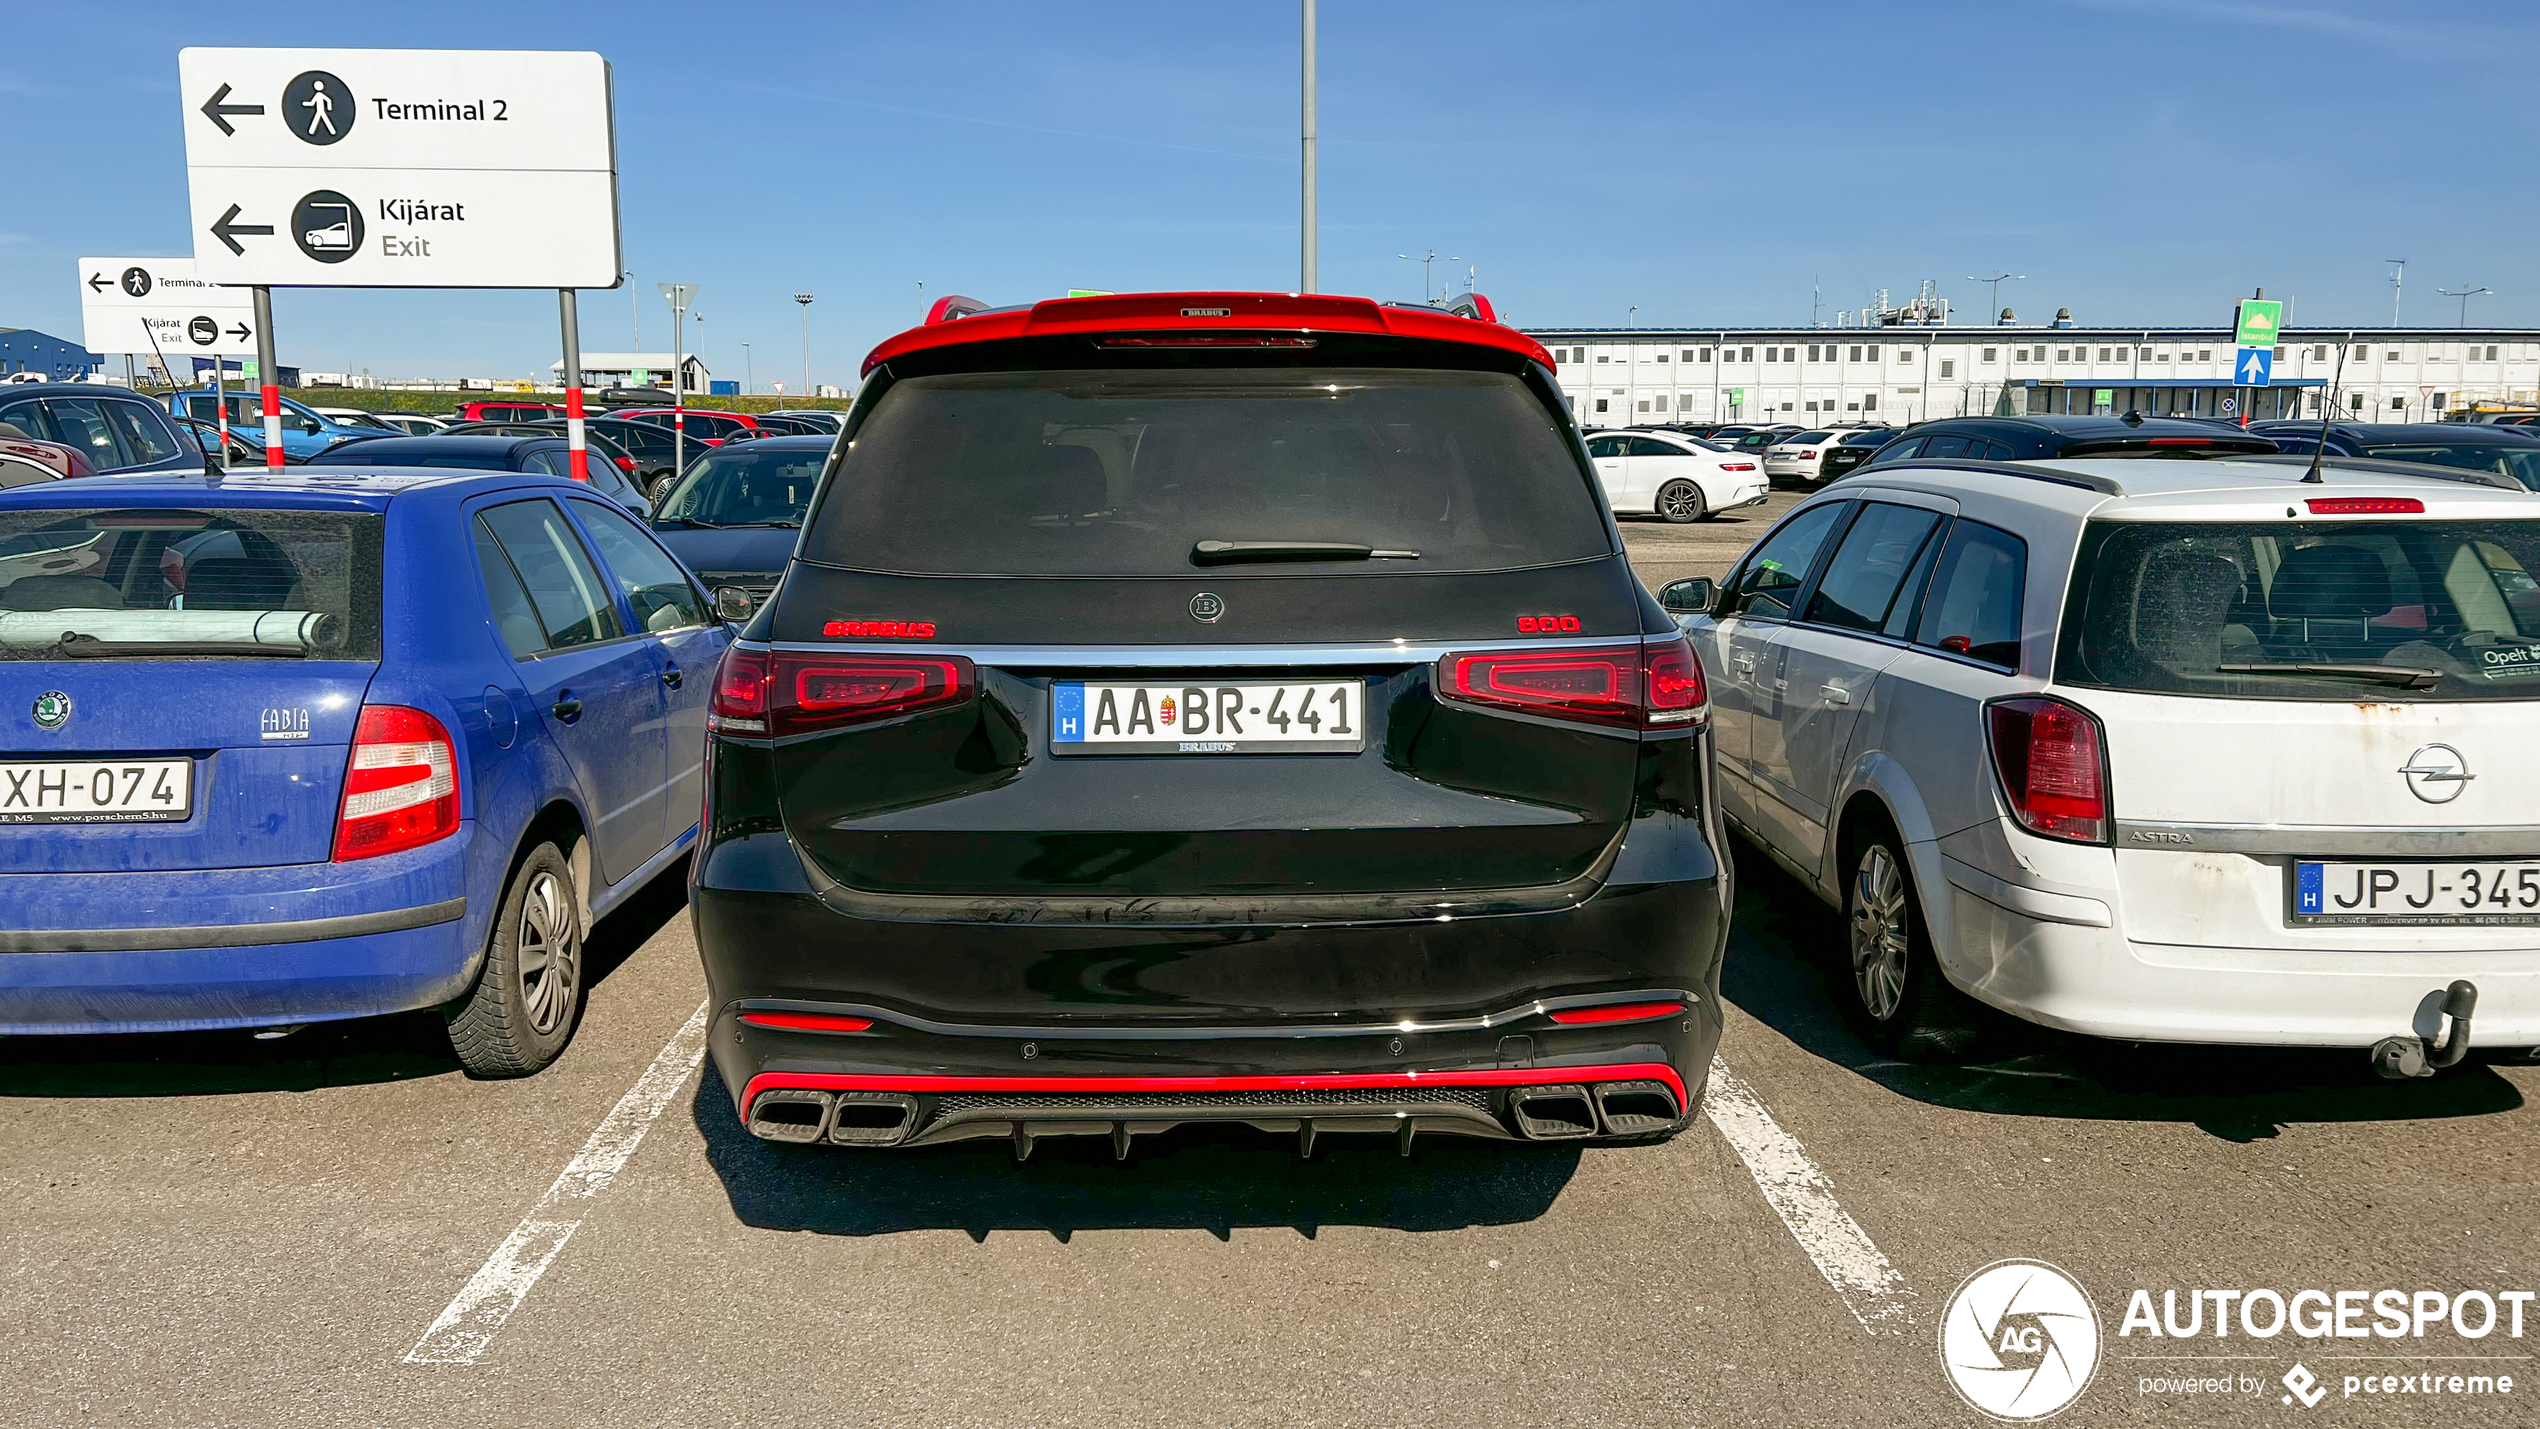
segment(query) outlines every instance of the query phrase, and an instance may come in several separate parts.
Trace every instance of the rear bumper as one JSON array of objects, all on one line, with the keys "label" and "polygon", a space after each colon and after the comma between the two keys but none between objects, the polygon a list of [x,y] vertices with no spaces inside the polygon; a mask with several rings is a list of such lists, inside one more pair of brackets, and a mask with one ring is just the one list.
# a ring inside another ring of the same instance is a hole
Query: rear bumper
[{"label": "rear bumper", "polygon": [[465,991],[492,909],[467,895],[465,868],[472,824],[424,849],[354,863],[180,872],[10,875],[0,885],[0,1036],[203,1030],[361,1017],[434,1006]]}]

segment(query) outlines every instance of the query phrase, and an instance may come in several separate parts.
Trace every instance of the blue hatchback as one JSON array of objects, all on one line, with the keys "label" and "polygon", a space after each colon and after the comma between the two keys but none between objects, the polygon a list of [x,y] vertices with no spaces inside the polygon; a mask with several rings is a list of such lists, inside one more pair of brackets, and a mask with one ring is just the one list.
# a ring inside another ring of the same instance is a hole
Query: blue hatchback
[{"label": "blue hatchback", "polygon": [[538,474],[295,468],[279,474],[104,477],[0,491],[0,824],[17,826],[0,853],[0,1035],[273,1027],[439,1007],[462,1064],[479,1075],[524,1075],[551,1062],[571,1037],[583,997],[582,930],[684,854],[699,833],[706,701],[729,634],[698,585],[638,521],[582,484]]}]

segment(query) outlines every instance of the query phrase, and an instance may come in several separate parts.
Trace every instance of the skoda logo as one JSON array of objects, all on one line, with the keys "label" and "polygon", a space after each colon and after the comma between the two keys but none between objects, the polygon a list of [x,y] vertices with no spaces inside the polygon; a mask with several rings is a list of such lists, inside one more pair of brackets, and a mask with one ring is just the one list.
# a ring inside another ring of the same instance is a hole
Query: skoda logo
[{"label": "skoda logo", "polygon": [[2410,791],[2423,801],[2437,804],[2446,803],[2458,797],[2465,784],[2477,777],[2468,772],[2465,759],[2454,747],[2437,743],[2419,747],[2398,771],[2406,778]]},{"label": "skoda logo", "polygon": [[1226,611],[1225,601],[1213,592],[1200,592],[1192,597],[1189,606],[1189,613],[1196,619],[1204,623],[1216,623]]},{"label": "skoda logo", "polygon": [[1950,1298],[1939,1331],[1939,1350],[1945,1373],[1963,1401],[1979,1412],[1999,1420],[2024,1423],[2049,1418],[2073,1404],[2090,1384],[2101,1357],[2101,1328],[2092,1303],[2077,1282],[2055,1266],[2032,1260],[2005,1260],[1986,1266],[1969,1277]]},{"label": "skoda logo", "polygon": [[35,698],[32,707],[32,717],[36,725],[47,730],[57,729],[67,722],[73,711],[73,701],[64,691],[46,691]]}]

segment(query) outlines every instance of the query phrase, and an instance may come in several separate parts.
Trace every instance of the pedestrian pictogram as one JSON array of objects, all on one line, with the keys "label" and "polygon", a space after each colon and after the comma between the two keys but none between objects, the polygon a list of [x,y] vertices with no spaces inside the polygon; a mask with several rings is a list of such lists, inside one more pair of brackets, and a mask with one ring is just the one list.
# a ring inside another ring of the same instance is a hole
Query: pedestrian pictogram
[{"label": "pedestrian pictogram", "polygon": [[331,145],[344,138],[353,127],[358,114],[358,102],[347,84],[335,74],[322,70],[309,70],[294,77],[285,88],[282,107],[286,122],[294,137],[310,144]]}]

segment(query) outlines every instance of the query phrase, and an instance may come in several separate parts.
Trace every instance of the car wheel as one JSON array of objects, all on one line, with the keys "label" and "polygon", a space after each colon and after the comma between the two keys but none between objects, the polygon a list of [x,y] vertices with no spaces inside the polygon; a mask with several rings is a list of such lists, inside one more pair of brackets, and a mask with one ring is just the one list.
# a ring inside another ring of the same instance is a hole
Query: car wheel
[{"label": "car wheel", "polygon": [[468,1073],[485,1078],[534,1074],[556,1060],[573,1035],[582,1005],[583,945],[580,905],[569,863],[554,844],[540,844],[517,868],[500,906],[478,981],[468,996],[447,1010],[449,1042]]},{"label": "car wheel", "polygon": [[1853,1011],[1862,1019],[1874,1044],[1906,1061],[1946,1061],[1963,1057],[1975,1048],[1980,1029],[1973,1002],[1948,983],[1937,967],[1898,837],[1882,826],[1855,841],[1845,895],[1849,984]]},{"label": "car wheel", "polygon": [[656,509],[667,496],[674,483],[674,474],[666,472],[658,476],[647,489],[647,497]]},{"label": "car wheel", "polygon": [[1682,524],[1704,519],[1709,513],[1701,489],[1693,481],[1679,479],[1668,483],[1657,494],[1655,508],[1658,515],[1669,523]]}]

